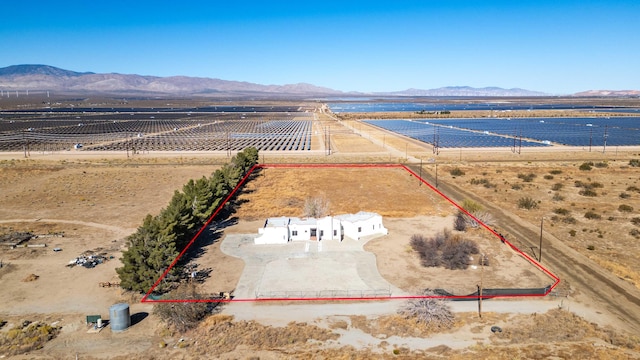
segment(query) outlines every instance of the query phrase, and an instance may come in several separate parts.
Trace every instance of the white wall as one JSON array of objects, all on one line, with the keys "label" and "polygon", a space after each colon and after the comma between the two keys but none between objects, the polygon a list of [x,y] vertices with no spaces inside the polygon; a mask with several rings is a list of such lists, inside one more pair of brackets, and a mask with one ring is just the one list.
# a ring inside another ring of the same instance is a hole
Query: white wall
[{"label": "white wall", "polygon": [[288,232],[286,227],[266,227],[259,229],[260,236],[255,238],[254,241],[255,244],[286,244],[289,239]]}]

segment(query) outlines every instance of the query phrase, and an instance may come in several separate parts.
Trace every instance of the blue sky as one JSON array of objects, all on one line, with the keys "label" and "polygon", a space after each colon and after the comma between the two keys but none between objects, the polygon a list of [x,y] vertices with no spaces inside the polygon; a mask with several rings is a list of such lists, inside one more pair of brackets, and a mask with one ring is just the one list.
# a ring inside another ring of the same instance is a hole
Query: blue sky
[{"label": "blue sky", "polygon": [[19,64],[47,64],[70,70],[164,76],[185,75],[279,85],[303,82],[344,91],[396,91],[412,88],[428,89],[446,86],[497,86],[507,88],[517,87],[557,94],[567,94],[590,89],[640,89],[640,1],[565,1],[561,0],[461,1],[309,1],[305,2],[251,1],[230,2],[202,1],[62,1],[4,1],[0,8],[0,67]]}]

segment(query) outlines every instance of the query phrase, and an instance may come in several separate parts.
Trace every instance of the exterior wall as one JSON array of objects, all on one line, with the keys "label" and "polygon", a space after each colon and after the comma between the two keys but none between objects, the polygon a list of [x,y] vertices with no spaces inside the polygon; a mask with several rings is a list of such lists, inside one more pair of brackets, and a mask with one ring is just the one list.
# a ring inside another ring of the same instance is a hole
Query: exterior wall
[{"label": "exterior wall", "polygon": [[342,225],[344,228],[344,235],[348,237],[353,239],[358,240],[363,237],[372,235],[381,234],[385,235],[388,234],[388,230],[383,226],[382,221],[382,217],[378,214],[367,219],[359,220],[352,222],[345,220],[342,221]]},{"label": "exterior wall", "polygon": [[317,223],[318,235],[318,240],[342,240],[342,236],[341,225],[340,220],[329,216],[321,219],[318,219]]},{"label": "exterior wall", "polygon": [[307,224],[293,224],[293,223],[289,225],[289,232],[291,241],[303,241],[311,239],[311,234],[310,230],[312,226]]},{"label": "exterior wall", "polygon": [[286,227],[267,227],[259,229],[260,236],[254,239],[254,244],[286,244],[289,240],[288,231]]}]

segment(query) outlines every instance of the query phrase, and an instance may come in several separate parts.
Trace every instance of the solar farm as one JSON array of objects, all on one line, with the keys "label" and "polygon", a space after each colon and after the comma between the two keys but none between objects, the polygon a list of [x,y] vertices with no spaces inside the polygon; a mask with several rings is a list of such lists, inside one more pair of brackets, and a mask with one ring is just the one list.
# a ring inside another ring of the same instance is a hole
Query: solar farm
[{"label": "solar farm", "polygon": [[508,147],[513,146],[532,147],[549,146],[554,144],[572,146],[633,146],[640,145],[640,117],[628,117],[614,118],[533,118],[499,119],[494,118],[480,119],[412,120],[365,120],[366,123],[442,148],[491,147]]},{"label": "solar farm", "polygon": [[[252,108],[212,107],[189,112],[172,110],[154,111],[118,111],[100,112],[94,108],[89,111],[57,112],[25,113],[16,112],[0,114],[0,151],[59,151],[71,149],[101,151],[238,151],[251,145],[262,151],[311,151],[313,114],[304,112],[288,112],[295,109],[260,109],[259,113]],[[281,113],[274,110],[286,110]]]}]

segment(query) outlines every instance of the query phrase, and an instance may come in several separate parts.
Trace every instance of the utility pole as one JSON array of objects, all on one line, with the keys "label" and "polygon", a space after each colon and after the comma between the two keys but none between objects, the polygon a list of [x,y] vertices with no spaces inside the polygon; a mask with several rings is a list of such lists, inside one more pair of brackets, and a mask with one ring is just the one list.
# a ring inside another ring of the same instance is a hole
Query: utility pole
[{"label": "utility pole", "polygon": [[419,178],[420,176],[419,182],[419,186],[423,185],[422,184],[422,172],[423,162],[421,157],[420,160],[420,169],[419,174],[420,172]]},{"label": "utility pole", "polygon": [[484,259],[484,254],[481,254],[481,262],[482,260],[481,267],[481,276],[480,283],[478,286],[478,309],[479,317],[482,318],[482,301],[483,295],[482,297],[483,289],[483,279]]},{"label": "utility pole", "polygon": [[437,162],[435,162],[435,183],[437,189],[438,186],[438,171]]},{"label": "utility pole", "polygon": [[541,262],[542,246],[542,242],[543,224],[544,218],[541,219],[540,232],[539,249],[539,254],[538,261]]}]

